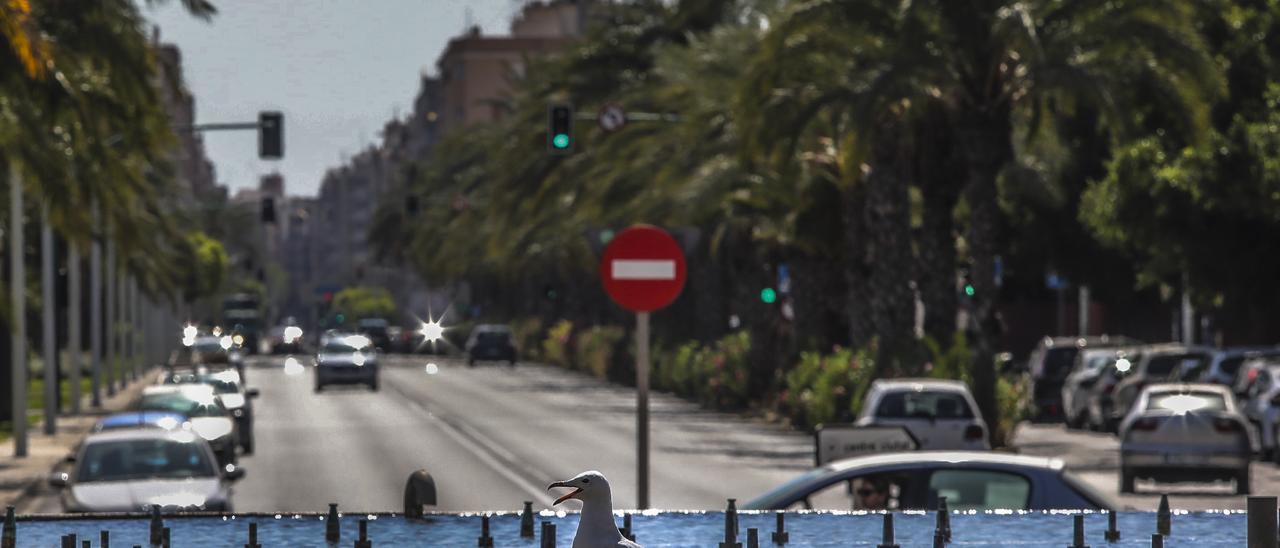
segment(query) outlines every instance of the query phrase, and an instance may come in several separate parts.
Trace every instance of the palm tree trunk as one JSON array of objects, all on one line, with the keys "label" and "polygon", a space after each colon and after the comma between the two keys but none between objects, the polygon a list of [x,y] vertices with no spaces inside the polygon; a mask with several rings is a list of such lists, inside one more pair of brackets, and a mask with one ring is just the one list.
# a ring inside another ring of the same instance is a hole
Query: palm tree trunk
[{"label": "palm tree trunk", "polygon": [[876,365],[881,375],[889,371],[901,371],[907,366],[914,337],[915,295],[910,285],[914,272],[910,227],[908,187],[901,175],[906,147],[898,123],[890,121],[877,133],[873,153],[873,165],[867,179],[868,189],[864,213],[867,233],[865,251],[869,273],[867,290],[873,327],[878,344]]},{"label": "palm tree trunk", "polygon": [[869,282],[870,276],[865,245],[868,234],[864,214],[865,205],[867,200],[865,187],[856,184],[845,191],[844,202],[844,241],[848,250],[843,271],[847,290],[847,305],[846,312],[849,324],[849,345],[856,348],[869,344],[873,340],[874,330],[870,307]]},{"label": "palm tree trunk", "polygon": [[[997,309],[998,297],[994,274],[995,257],[999,242],[1000,214],[997,198],[997,180],[1000,172],[1013,158],[1010,115],[1007,108],[996,107],[991,111],[972,113],[960,128],[960,137],[965,147],[968,170],[968,178],[965,194],[970,210],[968,244],[972,260],[971,279],[974,289],[972,328],[976,330],[973,381],[973,394],[984,417],[989,424],[998,424],[998,412],[996,400],[994,356],[1002,331]],[[993,430],[992,435],[998,440],[1000,435]]]},{"label": "palm tree trunk", "polygon": [[958,157],[952,132],[944,113],[939,110],[930,113],[919,128],[915,175],[923,200],[922,223],[918,240],[917,281],[924,308],[923,328],[926,335],[938,342],[948,341],[957,329],[957,313],[958,305],[956,281],[957,261],[955,227],[953,212],[963,187],[963,180],[957,180],[957,174],[963,173],[963,164]]}]

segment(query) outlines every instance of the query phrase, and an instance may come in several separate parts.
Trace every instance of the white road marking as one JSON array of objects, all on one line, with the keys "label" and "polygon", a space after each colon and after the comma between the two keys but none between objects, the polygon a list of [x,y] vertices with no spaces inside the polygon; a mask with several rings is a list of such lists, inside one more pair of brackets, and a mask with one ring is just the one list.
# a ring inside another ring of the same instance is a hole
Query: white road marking
[{"label": "white road marking", "polygon": [[650,260],[628,259],[615,259],[611,261],[612,278],[619,280],[674,280],[676,276],[676,264],[674,260]]}]

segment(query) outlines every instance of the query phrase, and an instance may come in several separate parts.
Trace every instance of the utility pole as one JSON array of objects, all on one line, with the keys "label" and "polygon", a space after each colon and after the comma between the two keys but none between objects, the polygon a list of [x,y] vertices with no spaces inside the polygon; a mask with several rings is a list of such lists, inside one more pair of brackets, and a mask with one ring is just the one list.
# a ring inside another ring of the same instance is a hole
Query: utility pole
[{"label": "utility pole", "polygon": [[[103,321],[102,282],[102,242],[95,236],[91,245],[90,272],[90,307],[91,383],[92,407],[99,408],[102,404]],[[101,218],[95,203],[94,210],[95,226]]]},{"label": "utility pole", "polygon": [[116,253],[114,241],[106,240],[106,266],[104,279],[105,297],[105,325],[104,334],[106,341],[106,350],[104,359],[107,393],[108,398],[116,394],[116,377],[118,352],[116,334],[117,329],[116,316]]},{"label": "utility pole", "polygon": [[56,341],[56,330],[54,278],[54,250],[53,233],[50,221],[49,207],[46,202],[41,208],[41,284],[42,288],[43,342],[42,349],[44,388],[44,413],[43,432],[47,435],[56,434],[59,389],[58,356]]},{"label": "utility pole", "polygon": [[74,244],[68,241],[68,311],[67,315],[68,331],[67,351],[68,355],[67,367],[69,371],[70,393],[70,413],[75,414],[80,414],[81,388],[81,293],[80,280],[81,276],[79,255]]},{"label": "utility pole", "polygon": [[26,457],[28,453],[28,441],[26,420],[27,392],[27,362],[25,308],[25,280],[23,215],[24,211],[21,174],[17,163],[11,159],[9,164],[10,172],[10,279],[12,320],[11,345],[11,360],[12,420],[15,457]]}]

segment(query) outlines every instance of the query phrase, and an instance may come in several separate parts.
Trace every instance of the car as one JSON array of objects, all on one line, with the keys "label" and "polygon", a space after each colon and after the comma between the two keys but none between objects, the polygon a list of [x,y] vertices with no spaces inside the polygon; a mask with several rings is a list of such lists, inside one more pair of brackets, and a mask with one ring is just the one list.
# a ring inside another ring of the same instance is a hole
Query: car
[{"label": "car", "polygon": [[1149,478],[1159,481],[1205,481],[1217,479],[1234,479],[1237,494],[1247,494],[1250,490],[1250,463],[1252,459],[1252,445],[1245,417],[1239,413],[1229,391],[1221,385],[1205,383],[1163,383],[1144,386],[1133,407],[1120,426],[1120,492],[1134,493],[1136,478]]},{"label": "car", "polygon": [[477,362],[482,360],[505,361],[511,366],[515,366],[518,358],[518,353],[510,327],[505,325],[489,324],[481,324],[473,328],[464,348],[469,366],[475,366]]},{"label": "car", "polygon": [[878,379],[873,381],[864,399],[864,405],[855,424],[859,426],[904,426],[916,440],[920,450],[968,449],[973,450],[989,450],[988,429],[967,386],[959,381],[933,379]]},{"label": "car", "polygon": [[1280,363],[1280,359],[1263,357],[1250,357],[1245,360],[1237,371],[1233,382],[1229,385],[1236,396],[1238,401],[1242,401],[1248,399],[1252,386],[1256,381],[1261,370],[1275,363]]},{"label": "car", "polygon": [[1118,505],[1066,469],[1061,459],[1018,455],[985,451],[920,451],[886,453],[838,460],[812,470],[742,505],[744,510],[935,510],[939,497],[946,497],[949,509],[964,511],[1009,510],[1114,510]]},{"label": "car", "polygon": [[139,428],[157,428],[167,430],[183,428],[191,429],[191,425],[187,417],[179,413],[163,411],[137,411],[116,413],[99,420],[91,429],[91,433],[101,432],[109,430]]},{"label": "car", "polygon": [[204,369],[176,370],[168,372],[164,380],[165,384],[204,384],[213,387],[215,393],[234,418],[239,435],[239,445],[243,453],[251,455],[254,451],[254,437],[253,422],[254,414],[252,400],[259,396],[259,391],[255,388],[246,388],[241,380],[239,373],[233,369],[212,372]]},{"label": "car", "polygon": [[72,513],[95,512],[143,512],[157,505],[165,512],[198,510],[231,512],[232,508],[231,483],[244,477],[244,469],[234,465],[219,466],[217,458],[207,442],[193,431],[180,429],[129,428],[107,430],[88,434],[71,459],[72,469],[68,472],[56,472],[50,475],[48,484],[59,489],[63,512]]},{"label": "car", "polygon": [[1114,359],[1109,359],[1102,367],[1097,379],[1082,397],[1086,400],[1086,425],[1090,430],[1102,432],[1115,432],[1124,414],[1115,411],[1114,391],[1116,387],[1132,369],[1134,363],[1141,360],[1141,347],[1120,349],[1116,351]]},{"label": "car", "polygon": [[383,352],[391,351],[391,341],[389,333],[389,323],[386,319],[378,318],[363,318],[357,324],[358,328],[358,332],[368,338],[372,343],[374,347]]},{"label": "car", "polygon": [[239,443],[237,426],[230,412],[216,395],[213,387],[201,384],[154,385],[145,388],[137,409],[141,411],[165,411],[178,413],[187,417],[196,433],[208,442],[218,457],[220,464],[233,464],[237,462],[237,448]]},{"label": "car", "polygon": [[1087,423],[1088,417],[1089,396],[1094,385],[1104,374],[1107,365],[1113,363],[1117,356],[1118,350],[1113,348],[1088,348],[1078,353],[1075,364],[1063,383],[1061,398],[1064,420],[1068,428],[1081,428]]},{"label": "car", "polygon": [[1083,337],[1045,337],[1037,345],[1028,358],[1028,372],[1031,377],[1033,418],[1040,420],[1055,420],[1063,417],[1063,409],[1061,400],[1063,383],[1075,364],[1077,354],[1084,348],[1131,346],[1141,342],[1126,337],[1103,335]]},{"label": "car", "polygon": [[367,337],[360,335],[349,335],[344,337],[330,337],[321,347],[315,359],[314,375],[315,381],[314,390],[319,393],[326,386],[332,384],[366,384],[373,391],[379,390],[379,368],[377,351]]},{"label": "car", "polygon": [[1249,422],[1256,427],[1263,460],[1273,460],[1280,456],[1280,451],[1277,451],[1276,429],[1280,424],[1280,362],[1264,362],[1265,366],[1258,368],[1254,383],[1250,385],[1245,398],[1237,400],[1242,413]]},{"label": "car", "polygon": [[1237,373],[1245,362],[1257,358],[1280,358],[1280,348],[1274,347],[1233,347],[1220,350],[1215,352],[1209,366],[1196,378],[1189,380],[1193,382],[1206,382],[1231,386],[1235,383]]},{"label": "car", "polygon": [[271,353],[276,355],[285,354],[293,354],[301,352],[303,337],[304,334],[302,329],[296,325],[292,324],[287,324],[272,328],[268,333],[266,339]]},{"label": "car", "polygon": [[1145,345],[1141,351],[1141,359],[1131,362],[1132,366],[1118,383],[1113,392],[1113,413],[1116,420],[1127,416],[1145,385],[1165,382],[1178,371],[1202,367],[1209,362],[1214,352],[1213,348],[1175,343]]}]

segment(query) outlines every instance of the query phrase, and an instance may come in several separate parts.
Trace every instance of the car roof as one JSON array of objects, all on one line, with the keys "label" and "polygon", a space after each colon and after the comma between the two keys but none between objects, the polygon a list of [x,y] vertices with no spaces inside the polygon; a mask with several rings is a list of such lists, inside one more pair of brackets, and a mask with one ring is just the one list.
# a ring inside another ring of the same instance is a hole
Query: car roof
[{"label": "car roof", "polygon": [[1225,386],[1213,383],[1155,383],[1146,386],[1143,391],[1148,393],[1159,392],[1213,392],[1218,393],[1226,397],[1232,395]]},{"label": "car roof", "polygon": [[872,387],[884,390],[928,390],[958,392],[969,392],[966,384],[958,380],[923,378],[896,378],[894,379],[878,379],[873,382]]},{"label": "car roof", "polygon": [[100,420],[96,426],[98,428],[124,428],[134,426],[155,426],[163,419],[170,419],[178,422],[179,424],[188,420],[186,416],[178,413],[162,411],[133,411],[112,414]]},{"label": "car roof", "polygon": [[194,442],[200,438],[192,432],[187,430],[141,429],[119,429],[102,431],[89,434],[84,440],[83,445],[87,445],[98,442],[117,441],[150,440],[158,440],[163,439],[180,442]]},{"label": "car roof", "polygon": [[1123,346],[1127,345],[1142,344],[1138,340],[1122,335],[1094,335],[1081,337],[1060,337],[1046,336],[1041,341],[1041,345],[1049,348],[1074,346],[1082,348],[1090,346]]},{"label": "car roof", "polygon": [[905,464],[919,465],[942,464],[981,464],[1030,467],[1053,471],[1062,470],[1065,465],[1062,459],[1056,458],[1031,456],[991,451],[912,451],[879,454],[853,457],[831,462],[823,467],[833,471],[842,471],[860,467]]},{"label": "car roof", "polygon": [[178,394],[187,396],[200,397],[207,395],[211,397],[214,395],[214,388],[206,384],[185,383],[181,384],[170,384],[149,386],[144,388],[143,395],[153,395]]},{"label": "car roof", "polygon": [[1191,353],[1210,353],[1215,352],[1213,348],[1205,346],[1193,345],[1188,345],[1180,343],[1160,343],[1156,344],[1145,345],[1139,350],[1145,357],[1149,357],[1172,354]]}]

